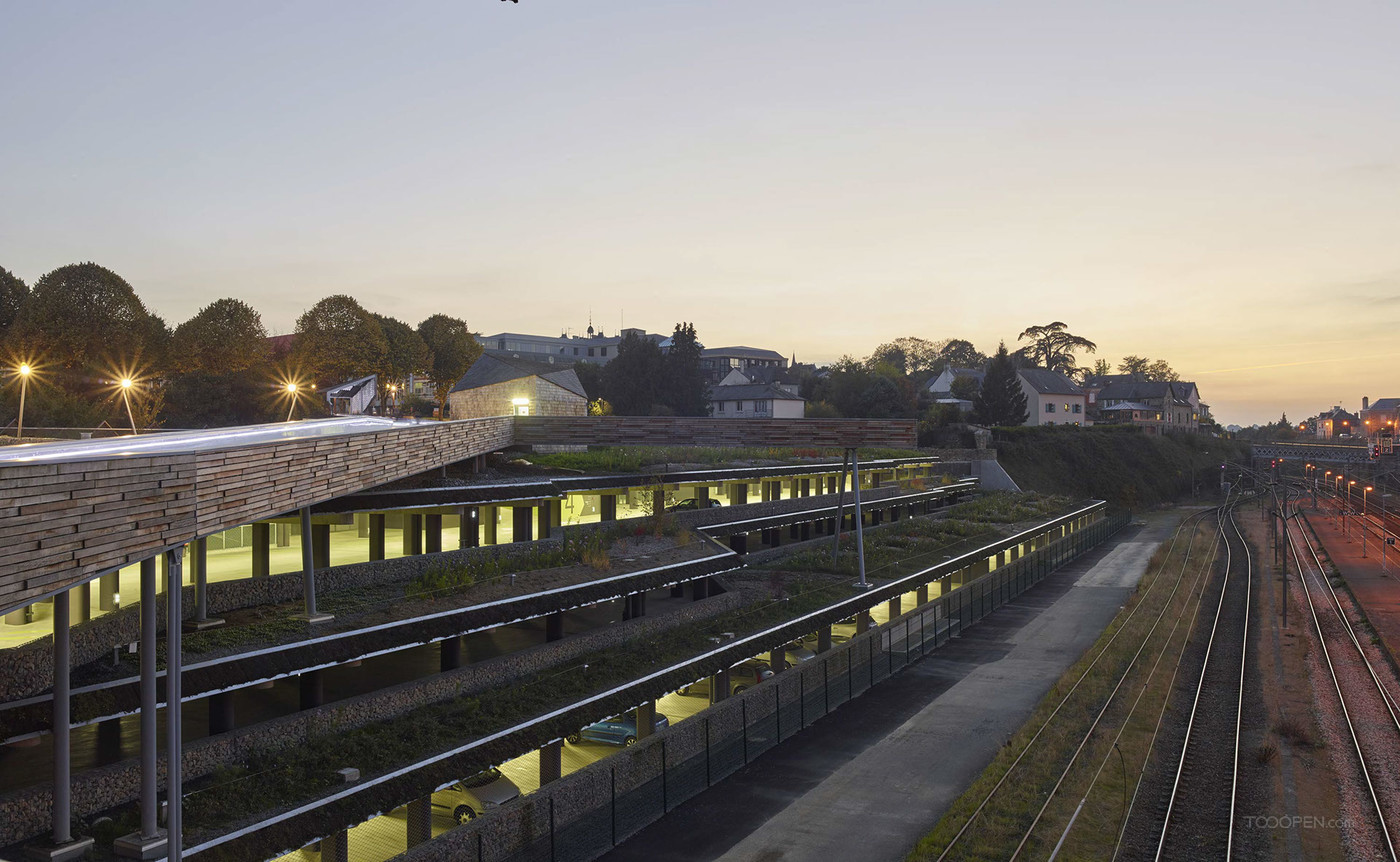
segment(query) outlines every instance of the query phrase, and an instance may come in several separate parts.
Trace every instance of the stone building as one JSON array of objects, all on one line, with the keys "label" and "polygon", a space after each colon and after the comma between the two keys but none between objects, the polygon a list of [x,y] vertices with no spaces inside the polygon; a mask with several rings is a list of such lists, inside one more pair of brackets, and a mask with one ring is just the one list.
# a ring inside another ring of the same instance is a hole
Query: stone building
[{"label": "stone building", "polygon": [[578,377],[570,365],[540,362],[484,353],[454,386],[447,399],[452,419],[460,419],[512,415],[586,416],[588,398]]}]

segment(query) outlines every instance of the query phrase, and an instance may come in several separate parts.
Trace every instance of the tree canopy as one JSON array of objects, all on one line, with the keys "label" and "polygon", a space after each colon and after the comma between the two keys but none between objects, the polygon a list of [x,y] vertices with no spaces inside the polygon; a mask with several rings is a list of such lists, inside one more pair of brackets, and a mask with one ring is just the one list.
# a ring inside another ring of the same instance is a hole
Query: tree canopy
[{"label": "tree canopy", "polygon": [[0,266],[0,337],[3,337],[18,315],[20,307],[27,298],[29,293],[29,289],[25,282],[17,276]]},{"label": "tree canopy", "polygon": [[1135,380],[1160,382],[1170,382],[1180,380],[1179,374],[1164,360],[1150,360],[1144,357],[1129,355],[1124,357],[1118,366],[1119,373],[1132,375]]},{"label": "tree canopy", "polygon": [[257,311],[240,299],[224,298],[209,304],[175,329],[171,342],[169,369],[175,372],[204,372],[215,374],[244,371],[265,365],[269,358],[265,329]]},{"label": "tree canopy", "polygon": [[162,363],[169,333],[163,321],[148,311],[129,283],[110,270],[91,262],[60,267],[40,278],[22,304],[8,337],[15,350],[33,355],[50,367],[93,372],[111,377],[119,373],[131,373],[145,367]]},{"label": "tree canopy", "polygon": [[436,314],[421,322],[418,327],[418,333],[431,355],[431,363],[428,375],[434,386],[435,395],[440,406],[445,408],[448,395],[453,387],[482,354],[483,348],[463,320],[443,314]]},{"label": "tree canopy", "polygon": [[679,416],[704,416],[708,414],[709,404],[707,396],[708,389],[700,368],[700,356],[702,348],[692,322],[676,323],[671,339],[671,345],[664,357],[663,369],[664,385],[662,400]]},{"label": "tree canopy", "polygon": [[1027,399],[1018,379],[1017,370],[1003,342],[990,361],[974,406],[973,418],[980,424],[1006,426],[1023,424],[1028,418]]},{"label": "tree canopy", "polygon": [[1026,348],[1026,355],[1035,365],[1049,370],[1070,373],[1076,369],[1075,352],[1081,350],[1090,353],[1096,352],[1098,346],[1088,339],[1069,333],[1064,322],[1057,321],[1047,324],[1028,327],[1018,335],[1018,341],[1025,340],[1029,342]]},{"label": "tree canopy", "polygon": [[333,295],[322,300],[300,316],[296,325],[297,337],[292,355],[303,373],[308,373],[322,386],[339,384],[363,375],[380,372],[385,366],[389,345],[379,322],[354,299],[346,295]]}]

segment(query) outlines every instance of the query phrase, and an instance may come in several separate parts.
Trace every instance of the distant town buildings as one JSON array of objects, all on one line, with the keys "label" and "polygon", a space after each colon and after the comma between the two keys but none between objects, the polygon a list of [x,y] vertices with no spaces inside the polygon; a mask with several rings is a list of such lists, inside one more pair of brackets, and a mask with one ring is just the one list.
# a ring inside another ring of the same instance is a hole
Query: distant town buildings
[{"label": "distant town buildings", "polygon": [[1018,370],[1017,374],[1027,402],[1028,417],[1025,425],[1090,425],[1087,396],[1081,387],[1062,373],[1039,368],[1024,368]]},{"label": "distant town buildings", "polygon": [[718,384],[710,388],[708,397],[711,417],[720,418],[803,418],[805,414],[805,399],[798,395],[796,386],[757,382],[753,382],[741,371],[733,370]]},{"label": "distant town buildings", "polygon": [[1174,431],[1197,432],[1202,421],[1209,421],[1209,407],[1201,402],[1196,383],[1188,381],[1143,381],[1128,375],[1106,375],[1087,378],[1084,386],[1095,421],[1104,424],[1133,424],[1151,435]]},{"label": "distant town buildings", "polygon": [[588,411],[588,399],[578,376],[570,366],[507,357],[486,353],[481,356],[454,386],[447,398],[452,417],[456,419],[512,415],[585,416]]}]

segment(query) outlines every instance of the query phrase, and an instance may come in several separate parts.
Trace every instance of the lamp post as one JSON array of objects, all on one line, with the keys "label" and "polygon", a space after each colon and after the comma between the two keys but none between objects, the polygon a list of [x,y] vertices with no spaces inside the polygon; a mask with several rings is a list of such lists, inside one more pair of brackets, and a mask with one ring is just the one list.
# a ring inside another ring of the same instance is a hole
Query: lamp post
[{"label": "lamp post", "polygon": [[1366,500],[1366,496],[1369,491],[1373,490],[1373,486],[1363,486],[1362,532],[1363,546],[1363,558],[1367,557],[1366,542],[1366,537],[1369,530],[1369,523],[1367,515]]},{"label": "lamp post", "polygon": [[286,421],[291,422],[297,400],[298,384],[294,382],[289,382],[285,384],[284,389],[290,402],[289,409]]},{"label": "lamp post", "polygon": [[132,378],[128,377],[123,377],[120,381],[120,385],[124,403],[126,408],[133,435],[137,435],[138,433],[130,403],[129,396],[130,391],[135,384]]},{"label": "lamp post", "polygon": [[28,363],[21,363],[16,370],[20,379],[21,387],[21,392],[16,437],[18,439],[23,437],[23,422],[28,380],[33,370]]}]

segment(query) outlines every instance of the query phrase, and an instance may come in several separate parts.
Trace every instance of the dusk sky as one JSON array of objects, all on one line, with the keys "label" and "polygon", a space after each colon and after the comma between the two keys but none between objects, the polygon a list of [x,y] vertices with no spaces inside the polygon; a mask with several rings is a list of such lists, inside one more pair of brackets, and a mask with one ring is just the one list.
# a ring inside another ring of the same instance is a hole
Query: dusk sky
[{"label": "dusk sky", "polygon": [[657,331],[690,319],[706,344],[767,346],[807,362],[863,355],[896,336],[966,337],[988,352],[1029,325],[1062,319],[1115,364],[1124,353],[1165,359],[1199,388],[1221,422],[1251,424],[1400,393],[1400,125],[1400,6],[1392,2],[1088,3],[533,0],[438,3],[6,3],[0,13],[0,264],[31,283],[56,266],[91,259],[120,273],[172,326],[223,295],[248,300],[272,332],[290,332],[300,312],[332,292],[412,323],[440,310],[466,319],[473,330],[559,333],[566,328],[635,326]]}]

